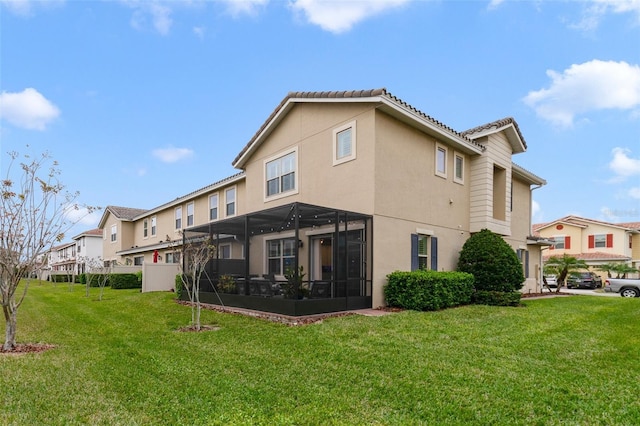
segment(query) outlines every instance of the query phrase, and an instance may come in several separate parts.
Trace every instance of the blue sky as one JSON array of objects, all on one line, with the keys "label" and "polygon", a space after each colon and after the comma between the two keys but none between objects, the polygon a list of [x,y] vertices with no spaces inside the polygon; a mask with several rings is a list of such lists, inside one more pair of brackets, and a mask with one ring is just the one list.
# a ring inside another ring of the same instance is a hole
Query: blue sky
[{"label": "blue sky", "polygon": [[[193,0],[51,1],[0,0],[0,139],[4,177],[8,151],[31,152],[49,151],[62,167],[62,181],[88,205],[152,208],[235,173],[231,161],[288,92],[384,88],[432,117],[459,131],[509,116],[516,118],[529,149],[513,158],[516,163],[547,180],[548,184],[534,192],[534,222],[547,222],[570,214],[613,222],[640,222],[640,1],[422,1],[400,0],[354,1],[289,0],[215,1]],[[101,213],[88,216],[74,228],[77,232],[97,226]]]}]

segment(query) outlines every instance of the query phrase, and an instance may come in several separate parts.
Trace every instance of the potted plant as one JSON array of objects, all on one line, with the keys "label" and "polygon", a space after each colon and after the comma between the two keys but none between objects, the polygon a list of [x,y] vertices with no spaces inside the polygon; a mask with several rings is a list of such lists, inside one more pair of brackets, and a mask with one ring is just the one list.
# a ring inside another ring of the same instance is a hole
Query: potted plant
[{"label": "potted plant", "polygon": [[297,274],[294,268],[288,268],[284,275],[287,281],[286,289],[284,293],[286,298],[295,299],[301,299],[306,296],[308,296],[309,291],[304,285],[304,278],[306,274],[303,271],[303,266],[299,266]]}]

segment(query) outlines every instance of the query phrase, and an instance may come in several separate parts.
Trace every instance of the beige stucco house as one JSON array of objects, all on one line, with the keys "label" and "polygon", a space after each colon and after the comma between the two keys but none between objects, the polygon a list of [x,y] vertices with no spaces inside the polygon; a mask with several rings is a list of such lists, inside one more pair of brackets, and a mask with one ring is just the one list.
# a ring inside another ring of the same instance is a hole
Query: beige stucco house
[{"label": "beige stucco house", "polygon": [[388,274],[396,270],[426,269],[455,270],[462,245],[471,234],[486,228],[498,233],[518,252],[526,275],[525,291],[537,291],[540,286],[543,241],[531,233],[531,191],[547,183],[543,179],[513,163],[512,156],[526,152],[526,143],[515,120],[507,118],[458,133],[383,89],[345,92],[289,92],[232,162],[240,173],[150,210],[107,207],[99,224],[104,231],[104,259],[126,264],[154,261],[180,262],[174,247],[183,229],[213,236],[218,247],[218,266],[212,266],[212,274],[229,274],[249,280],[249,276],[283,276],[287,268],[302,265],[307,283],[331,284],[330,298],[362,297],[361,302],[372,307],[384,305],[383,288]]},{"label": "beige stucco house", "polygon": [[534,235],[552,240],[553,244],[544,253],[544,260],[554,256],[561,256],[565,253],[582,260],[596,273],[606,279],[606,273],[597,270],[599,265],[611,263],[625,263],[637,269],[640,268],[640,222],[612,223],[569,215],[550,222],[533,225]]}]

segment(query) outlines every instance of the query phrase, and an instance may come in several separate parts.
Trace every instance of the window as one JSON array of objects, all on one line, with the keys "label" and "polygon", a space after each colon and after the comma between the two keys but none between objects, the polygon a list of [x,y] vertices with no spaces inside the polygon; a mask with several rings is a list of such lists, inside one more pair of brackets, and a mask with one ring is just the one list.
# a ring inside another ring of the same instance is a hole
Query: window
[{"label": "window", "polygon": [[209,220],[217,220],[218,218],[218,194],[214,194],[209,196]]},{"label": "window", "polygon": [[419,233],[411,235],[411,270],[437,270],[438,239],[432,235],[431,236],[432,231],[424,230],[419,230]]},{"label": "window", "polygon": [[169,252],[165,254],[165,263],[179,263],[180,261],[180,252]]},{"label": "window", "polygon": [[550,239],[554,241],[554,243],[552,247],[551,245],[551,249],[570,249],[570,238],[569,236],[565,236],[561,235],[563,236],[555,236]]},{"label": "window", "polygon": [[428,248],[427,250],[428,236],[426,235],[418,235],[418,269],[425,270],[427,269],[428,261]]},{"label": "window", "polygon": [[297,151],[293,151],[285,155],[265,162],[266,193],[266,197],[270,197],[289,192],[295,191],[297,186],[296,183],[296,163]]},{"label": "window", "polygon": [[175,229],[178,230],[182,228],[182,207],[177,207],[174,212],[175,218]]},{"label": "window", "polygon": [[143,224],[143,238],[147,238],[148,236],[148,219],[144,219]]},{"label": "window", "polygon": [[144,256],[135,256],[134,259],[134,265],[142,265],[144,261]]},{"label": "window", "polygon": [[453,178],[454,182],[462,184],[464,183],[464,156],[458,153],[454,153],[454,176]]},{"label": "window", "polygon": [[596,234],[594,235],[588,235],[588,248],[613,248],[613,234]]},{"label": "window", "polygon": [[294,267],[296,248],[297,250],[295,239],[291,238],[289,239],[271,240],[267,242],[268,268],[268,274],[282,275],[290,268]]},{"label": "window", "polygon": [[436,163],[435,165],[436,169],[436,175],[446,178],[447,176],[447,166],[446,168],[447,160],[447,149],[437,143],[436,148],[436,155],[435,159]]},{"label": "window", "polygon": [[117,239],[117,225],[112,225],[111,228],[110,240],[111,242],[115,242]]},{"label": "window", "polygon": [[218,254],[220,259],[231,259],[231,244],[222,244],[220,245],[219,246],[219,252]]},{"label": "window", "polygon": [[187,204],[187,226],[193,226],[194,224],[194,203],[192,202]]},{"label": "window", "polygon": [[151,218],[151,235],[154,236],[156,235],[156,228],[157,230],[156,223],[156,218],[155,216]]},{"label": "window", "polygon": [[226,217],[233,216],[236,214],[236,189],[234,188],[230,188],[225,191],[226,213]]},{"label": "window", "polygon": [[333,131],[333,165],[341,164],[342,163],[356,159],[356,122],[354,121],[338,128]]}]

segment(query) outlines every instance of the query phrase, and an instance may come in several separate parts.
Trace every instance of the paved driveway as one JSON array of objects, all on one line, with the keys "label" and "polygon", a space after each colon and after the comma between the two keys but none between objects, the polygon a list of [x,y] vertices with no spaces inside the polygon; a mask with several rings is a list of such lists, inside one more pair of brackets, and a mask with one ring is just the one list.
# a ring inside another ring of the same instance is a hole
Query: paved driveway
[{"label": "paved driveway", "polygon": [[618,293],[604,292],[603,289],[594,290],[586,289],[570,289],[562,288],[559,293],[570,294],[588,295],[597,296],[620,297],[622,297]]}]

